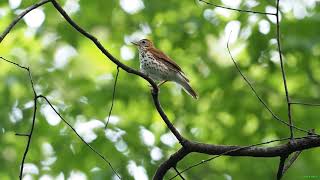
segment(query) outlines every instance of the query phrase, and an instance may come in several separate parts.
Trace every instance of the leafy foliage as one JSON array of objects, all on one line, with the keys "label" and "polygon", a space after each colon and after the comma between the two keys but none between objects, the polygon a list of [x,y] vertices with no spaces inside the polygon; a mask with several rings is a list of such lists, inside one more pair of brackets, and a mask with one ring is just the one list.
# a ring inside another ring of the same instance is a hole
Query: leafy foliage
[{"label": "leafy foliage", "polygon": [[[236,71],[227,52],[226,41],[231,28],[236,39],[232,42],[231,50],[242,70],[248,77],[264,100],[281,119],[287,120],[287,110],[275,40],[276,31],[273,19],[264,15],[257,15],[224,10],[191,1],[146,1],[136,12],[121,3],[131,1],[79,1],[79,11],[68,10],[73,19],[91,33],[95,35],[110,52],[131,67],[139,68],[137,51],[129,42],[135,38],[145,36],[153,40],[156,46],[164,51],[183,68],[200,96],[199,100],[195,101],[170,82],[161,87],[160,97],[162,105],[171,120],[184,136],[197,141],[218,144],[229,144],[246,145],[289,136],[289,129],[273,118],[259,102],[250,89]],[[45,14],[45,21],[37,29],[26,23],[21,21],[0,45],[0,55],[31,68],[37,92],[47,96],[59,111],[94,148],[103,153],[125,180],[134,176],[142,178],[145,173],[150,178],[161,162],[170,156],[179,146],[153,107],[149,88],[144,80],[132,75],[120,71],[111,122],[105,132],[104,127],[111,104],[113,84],[116,66],[104,57],[94,45],[70,27],[49,3],[40,8]],[[115,177],[111,169],[80,141],[74,133],[48,109],[44,100],[37,115],[35,130],[26,162],[35,165],[38,171],[27,171],[36,179],[47,175],[67,178],[81,172],[89,179],[111,179]],[[320,54],[319,33],[319,5],[306,2],[297,7],[306,7],[306,16],[301,19],[290,8],[290,2],[280,0],[282,13],[281,26],[281,38],[290,95],[293,101],[320,102],[319,58]],[[0,179],[16,179],[18,175],[21,159],[26,142],[24,137],[15,136],[16,132],[28,132],[32,118],[32,93],[27,74],[11,65],[0,61],[0,79],[3,83],[0,87],[0,158],[1,164]],[[234,179],[269,179],[275,176],[279,159],[274,158],[264,159],[221,157],[189,171],[184,175],[189,179],[226,179],[230,176]],[[315,149],[301,155],[283,179],[294,179],[316,174],[319,164],[319,150]],[[305,129],[319,128],[318,117],[320,108],[295,105],[293,109],[294,124]],[[6,1],[0,2],[0,31],[4,30],[20,10],[35,2],[29,0],[24,2],[17,8],[11,8]],[[263,11],[276,5],[272,1],[259,1],[255,7],[250,7],[245,1],[240,3],[239,8]],[[207,155],[191,154],[178,165],[178,169],[183,169],[208,157]],[[77,1],[60,1],[67,10],[69,3]],[[296,131],[295,136],[306,135]],[[175,175],[173,170],[167,177]],[[224,4],[230,6],[235,4]]]}]

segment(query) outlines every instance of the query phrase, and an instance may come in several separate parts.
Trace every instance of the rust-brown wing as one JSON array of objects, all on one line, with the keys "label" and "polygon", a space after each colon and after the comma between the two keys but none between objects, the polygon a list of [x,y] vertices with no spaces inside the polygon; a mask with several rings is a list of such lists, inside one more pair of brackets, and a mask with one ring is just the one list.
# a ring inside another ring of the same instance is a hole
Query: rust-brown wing
[{"label": "rust-brown wing", "polygon": [[188,82],[189,82],[189,80],[184,73],[180,67],[170,58],[161,51],[157,49],[152,47],[153,48],[149,48],[148,51],[149,51],[154,55],[156,60],[161,61],[161,62],[166,64],[167,65],[172,69],[180,73],[183,78]]},{"label": "rust-brown wing", "polygon": [[183,72],[181,68],[170,58],[161,51],[157,49],[153,48],[149,48],[148,51],[150,52],[154,55],[155,59],[160,61],[170,66],[175,70],[182,72]]}]

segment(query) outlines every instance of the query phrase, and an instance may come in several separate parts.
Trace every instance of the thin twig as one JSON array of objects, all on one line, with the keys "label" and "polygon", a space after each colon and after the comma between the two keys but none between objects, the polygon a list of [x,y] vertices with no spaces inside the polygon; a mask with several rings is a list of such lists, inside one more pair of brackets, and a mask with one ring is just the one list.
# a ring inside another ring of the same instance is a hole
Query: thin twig
[{"label": "thin twig", "polygon": [[242,72],[238,64],[235,60],[232,55],[229,47],[229,43],[231,32],[230,32],[227,43],[227,48],[229,55],[235,66],[237,70],[242,77],[251,89],[255,95],[262,104],[272,116],[273,118],[277,120],[283,124],[287,125],[288,126],[292,126],[293,128],[298,130],[304,132],[308,133],[310,131],[305,130],[295,126],[293,126],[285,121],[279,118],[271,109],[266,103],[259,95],[251,83],[247,78]]},{"label": "thin twig", "polygon": [[102,155],[93,148],[86,142],[84,140],[76,131],[58,112],[53,106],[50,102],[45,96],[41,95],[37,95],[36,90],[35,92],[34,84],[31,73],[30,68],[25,67],[20,65],[20,64],[14,62],[6,59],[7,58],[0,57],[0,59],[1,59],[18,67],[19,68],[26,70],[28,73],[30,81],[30,83],[32,87],[34,95],[34,105],[32,122],[31,129],[29,133],[28,134],[16,133],[17,136],[27,136],[28,138],[27,144],[24,152],[21,164],[20,170],[20,174],[19,176],[20,180],[22,179],[23,169],[25,160],[30,147],[31,140],[35,124],[35,121],[37,109],[37,102],[38,98],[43,98],[49,105],[60,118],[67,124],[82,141],[84,143],[94,152],[104,160],[111,168],[113,172],[117,175],[120,180],[121,178],[118,174],[114,169],[109,161]]},{"label": "thin twig", "polygon": [[34,104],[33,113],[31,129],[30,130],[27,143],[23,156],[20,169],[19,179],[22,180],[23,170],[26,157],[29,150],[32,137],[35,124],[35,121],[37,109],[37,97],[34,97]]},{"label": "thin twig", "polygon": [[290,102],[291,105],[298,105],[311,106],[311,107],[314,106],[320,106],[320,104],[316,103],[312,103],[298,102]]},{"label": "thin twig", "polygon": [[28,73],[29,78],[31,85],[31,87],[33,91],[33,93],[35,97],[37,96],[36,93],[33,80],[31,73],[31,71],[29,67],[26,67],[12,61],[5,59],[7,58],[1,57],[0,58],[1,59],[18,67],[27,71]]},{"label": "thin twig", "polygon": [[[71,19],[58,3],[54,0],[50,0],[54,6],[66,20],[70,24],[80,33],[91,40],[100,50],[106,56],[119,67],[128,72],[140,76],[146,80],[152,85],[153,89],[152,94],[155,105],[159,113],[171,131],[180,142],[183,146],[182,151],[188,149],[188,145],[189,141],[183,138],[177,130],[168,119],[161,106],[158,97],[158,92],[159,90],[154,81],[144,74],[127,66],[123,64],[109,53],[101,44],[97,39],[79,26],[74,22]],[[277,7],[277,14],[267,13],[237,9],[214,5],[206,2],[207,4],[226,9],[242,12],[254,13],[270,15],[277,15],[277,30],[278,44],[280,56],[280,60],[282,61],[279,30],[279,0],[278,0]],[[63,119],[63,117],[57,112],[53,106],[45,96],[39,95],[41,96],[35,96],[35,101],[39,98],[43,98],[51,107],[55,112],[77,135],[85,144],[105,161],[109,164],[115,174],[120,178],[111,165],[103,156],[93,149],[90,145],[86,143],[69,123]],[[292,125],[291,121],[290,100],[287,92],[288,111],[289,119],[289,124],[285,122],[283,123],[290,126],[291,136],[290,138],[285,138],[286,140],[291,139],[295,139],[292,132],[292,128],[294,128],[304,132],[308,132],[304,130],[296,127]],[[256,95],[259,99],[273,116],[273,117],[282,122],[282,120],[275,115],[271,110],[257,94],[251,84],[240,71],[240,73],[245,79]],[[250,145],[250,146],[233,149],[220,154],[207,160],[201,162],[200,164],[207,162],[213,159],[223,155],[227,155],[235,151],[255,146],[256,145]],[[10,24],[9,31],[22,17],[20,19],[18,18],[15,23]],[[201,144],[203,145],[196,148],[200,148],[205,145],[206,146],[211,146],[208,144]],[[239,71],[240,69],[232,58]],[[231,56],[228,44],[227,43],[228,50]],[[186,142],[187,146],[185,147],[183,142]],[[190,152],[184,152],[184,156]],[[32,77],[30,80],[33,85]],[[278,141],[282,141],[281,140],[275,140],[272,142]],[[2,40],[6,34],[2,37],[1,35]],[[29,73],[30,78],[32,73]],[[28,13],[27,11],[23,16]],[[26,69],[30,72],[29,68]],[[267,144],[265,143],[258,143],[261,144]],[[200,0],[202,2],[206,1]],[[34,105],[36,106],[36,101]],[[193,146],[198,144],[193,144]],[[180,174],[184,172],[183,170]],[[286,85],[286,82],[283,83]],[[284,69],[282,72],[284,73]],[[34,114],[36,113],[34,110]],[[31,135],[30,138],[31,142]]]},{"label": "thin twig", "polygon": [[288,163],[284,166],[282,174],[286,174],[285,173],[291,166],[296,160],[301,153],[303,151],[298,151],[294,153],[292,157],[288,160]]},{"label": "thin twig", "polygon": [[12,29],[16,24],[18,22],[28,13],[33,10],[43,5],[44,4],[48,3],[51,0],[43,0],[31,6],[26,9],[16,17],[0,36],[0,44],[5,37]]},{"label": "thin twig", "polygon": [[17,136],[24,136],[28,137],[27,143],[22,159],[20,167],[19,179],[22,180],[23,170],[26,157],[30,147],[32,137],[35,124],[35,120],[37,111],[37,101],[38,97],[34,87],[34,81],[33,83],[31,72],[29,68],[21,65],[12,61],[5,59],[7,58],[0,57],[0,59],[4,60],[4,61],[14,65],[19,68],[24,70],[27,71],[32,89],[34,94],[34,99],[33,97],[34,105],[33,112],[32,123],[31,128],[28,134],[16,133]]},{"label": "thin twig", "polygon": [[112,111],[114,103],[116,90],[116,88],[119,72],[119,66],[117,66],[117,70],[114,83],[113,87],[112,100],[111,105],[108,116],[107,121],[105,127],[106,130],[109,123],[110,118]]},{"label": "thin twig", "polygon": [[213,3],[202,0],[199,0],[199,1],[204,3],[208,5],[214,6],[216,7],[230,10],[235,11],[246,13],[260,14],[267,15],[277,15],[274,13],[263,12],[248,10],[239,9],[228,7],[223,6],[214,4]]},{"label": "thin twig", "polygon": [[281,156],[280,159],[278,170],[277,175],[277,180],[280,180],[282,178],[283,174],[283,169],[285,165],[285,162],[288,157],[287,153],[286,155]]},{"label": "thin twig", "polygon": [[280,37],[280,30],[279,13],[279,0],[277,0],[276,9],[277,9],[276,16],[276,29],[277,39],[278,51],[279,53],[281,70],[283,82],[286,98],[287,103],[288,115],[289,126],[290,132],[290,136],[293,141],[294,136],[293,131],[293,125],[291,111],[291,107],[289,93],[287,85],[286,76],[284,68],[284,64],[283,62],[281,46]]},{"label": "thin twig", "polygon": [[22,136],[29,137],[30,135],[29,134],[21,133],[15,133],[16,136]]},{"label": "thin twig", "polygon": [[181,179],[184,180],[186,179],[181,175],[181,174],[176,167],[175,165],[173,168]]},{"label": "thin twig", "polygon": [[85,144],[96,154],[107,163],[112,170],[119,179],[121,179],[121,178],[113,167],[111,163],[101,154],[97,151],[81,137],[78,133],[69,122],[66,121],[62,116],[54,107],[51,103],[45,96],[41,95],[37,96],[45,100],[55,113],[59,116],[62,121],[68,125],[79,138],[84,144]]}]

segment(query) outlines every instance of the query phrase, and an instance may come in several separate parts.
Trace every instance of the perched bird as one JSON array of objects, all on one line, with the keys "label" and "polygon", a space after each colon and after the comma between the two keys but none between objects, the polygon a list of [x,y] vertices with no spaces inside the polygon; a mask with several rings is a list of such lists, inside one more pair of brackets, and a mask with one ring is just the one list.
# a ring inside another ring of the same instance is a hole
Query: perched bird
[{"label": "perched bird", "polygon": [[143,39],[137,42],[131,42],[138,47],[139,51],[140,66],[141,72],[146,74],[152,79],[157,82],[159,82],[158,87],[164,83],[168,81],[172,81],[177,83],[182,86],[185,91],[194,98],[197,100],[198,96],[191,86],[189,80],[184,73],[180,67],[171,59],[161,51],[158,49],[156,49],[151,41],[147,39]]}]

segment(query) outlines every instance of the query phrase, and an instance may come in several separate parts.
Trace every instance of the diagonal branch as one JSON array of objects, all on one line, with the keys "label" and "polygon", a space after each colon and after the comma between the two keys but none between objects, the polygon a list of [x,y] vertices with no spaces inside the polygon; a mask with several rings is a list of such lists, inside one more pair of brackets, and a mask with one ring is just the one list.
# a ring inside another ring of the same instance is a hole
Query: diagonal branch
[{"label": "diagonal branch", "polygon": [[182,175],[175,166],[174,168],[173,166],[173,168],[181,179],[184,180],[186,179],[182,176]]},{"label": "diagonal branch", "polygon": [[255,95],[261,103],[267,110],[272,116],[273,118],[277,120],[283,124],[284,124],[291,127],[291,126],[295,129],[300,131],[308,133],[309,131],[302,129],[298,127],[294,126],[279,118],[271,109],[266,103],[259,95],[257,91],[255,89],[251,83],[247,78],[242,72],[238,64],[235,60],[231,53],[229,45],[230,36],[231,32],[230,31],[229,37],[227,43],[227,48],[229,55],[235,66],[237,70],[242,77],[251,89]]},{"label": "diagonal branch", "polygon": [[87,32],[74,22],[63,9],[56,1],[57,0],[51,0],[51,1],[54,6],[70,25],[76,30],[84,36],[92,41],[103,54],[110,60],[122,69],[128,73],[134,74],[139,76],[148,81],[153,88],[152,92],[152,96],[154,101],[155,106],[162,118],[165,122],[170,130],[175,136],[178,139],[180,143],[183,143],[184,139],[173,125],[169,120],[163,110],[160,104],[158,97],[159,89],[154,81],[146,75],[141,72],[131,68],[122,63],[107,51],[97,39],[97,38]]},{"label": "diagonal branch", "polygon": [[[243,74],[230,53],[229,44],[227,44],[229,53],[238,71],[248,84],[259,100],[271,114],[274,118],[290,127],[290,131],[291,135],[290,138],[286,138],[278,140],[270,141],[266,143],[260,143],[255,145],[243,146],[236,146],[216,145],[192,142],[182,137],[180,134],[170,121],[162,108],[159,99],[159,89],[154,81],[144,74],[123,64],[119,60],[109,53],[95,37],[83,29],[76,23],[72,20],[59,4],[56,0],[45,0],[30,7],[15,19],[1,36],[0,43],[8,33],[23,16],[32,10],[50,1],[56,9],[72,27],[84,36],[92,41],[105,56],[120,68],[127,72],[141,77],[150,83],[153,88],[152,91],[153,102],[158,112],[170,130],[181,143],[183,147],[171,156],[168,160],[161,164],[156,173],[153,179],[162,179],[163,177],[170,168],[175,168],[177,163],[183,159],[188,154],[193,152],[207,154],[216,156],[202,162],[198,165],[224,155],[229,156],[240,156],[263,157],[281,157],[286,154],[290,154],[294,152],[312,148],[320,146],[320,136],[315,135],[299,138],[294,138],[292,128],[305,132],[307,131],[292,125],[291,116],[291,104],[287,87],[281,52],[279,18],[279,0],[277,0],[277,13],[268,13],[230,8],[216,5],[200,0],[200,1],[216,7],[242,12],[270,15],[275,15],[277,18],[277,32],[278,48],[280,56],[281,66],[281,70],[283,77],[285,90],[288,106],[288,113],[289,123],[282,120],[272,112],[272,111],[260,97],[251,84]],[[33,88],[35,96],[34,101],[35,99],[34,119],[35,121],[37,99],[40,98],[44,99],[51,107],[55,112],[77,135],[87,146],[109,164],[115,174],[120,178],[120,177],[113,168],[110,162],[83,140],[79,134],[75,130],[55,109],[46,97],[42,95],[37,95]],[[289,140],[287,139],[295,140],[295,143],[285,144],[272,147],[254,147],[256,146],[277,141]],[[23,163],[29,147],[28,144],[23,160]],[[182,170],[178,175],[182,178],[181,174],[188,170]],[[29,138],[31,142],[31,137],[34,124],[33,124]],[[29,76],[31,77],[31,74],[29,68],[24,68],[29,71]],[[32,86],[33,84],[32,78],[30,78]],[[21,175],[23,169],[21,167]]]},{"label": "diagonal branch", "polygon": [[16,17],[0,36],[0,44],[2,41],[6,36],[19,21],[27,14],[31,11],[51,1],[49,0],[43,0],[31,6],[26,9]]},{"label": "diagonal branch", "polygon": [[45,96],[41,95],[40,95],[37,97],[44,99],[52,109],[60,118],[63,122],[69,126],[72,130],[84,144],[85,144],[96,154],[107,163],[112,170],[119,179],[121,179],[120,175],[119,175],[113,167],[111,163],[101,154],[96,150],[82,138],[69,122],[65,120],[62,116],[54,107],[51,103]]},{"label": "diagonal branch", "polygon": [[233,11],[236,11],[244,13],[262,14],[265,15],[276,15],[276,13],[272,13],[264,12],[257,11],[247,10],[239,9],[228,7],[223,6],[214,4],[210,2],[203,0],[199,0],[199,2],[202,2],[208,5],[214,6],[218,8],[221,8]]},{"label": "diagonal branch", "polygon": [[289,159],[288,163],[284,166],[282,174],[286,174],[285,173],[291,166],[296,160],[298,158],[302,151],[297,151],[297,153],[296,151],[290,159]]},{"label": "diagonal branch", "polygon": [[116,174],[119,179],[121,179],[121,178],[115,170],[109,161],[102,155],[98,152],[82,138],[72,126],[72,125],[67,122],[54,107],[46,97],[42,95],[37,95],[36,91],[35,90],[30,68],[25,67],[18,64],[14,62],[8,60],[0,56],[0,60],[1,59],[18,67],[22,69],[27,71],[29,76],[30,82],[34,95],[34,100],[33,98],[34,104],[32,122],[31,128],[28,134],[22,133],[16,133],[17,136],[23,136],[28,137],[27,143],[23,156],[20,169],[19,179],[22,180],[23,171],[25,160],[29,151],[32,137],[35,125],[35,123],[37,108],[38,99],[41,98],[45,100],[54,111],[74,132],[81,140],[84,144],[85,144],[95,153],[107,163],[115,174]]}]

